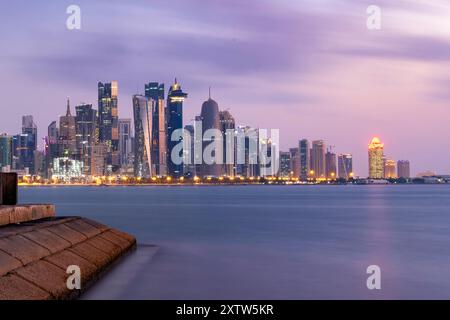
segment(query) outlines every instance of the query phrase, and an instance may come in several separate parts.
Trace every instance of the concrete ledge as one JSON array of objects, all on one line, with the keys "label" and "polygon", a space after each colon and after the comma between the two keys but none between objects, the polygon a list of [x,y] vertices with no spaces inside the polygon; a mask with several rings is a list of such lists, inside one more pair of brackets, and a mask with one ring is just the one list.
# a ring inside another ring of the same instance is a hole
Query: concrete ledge
[{"label": "concrete ledge", "polygon": [[38,204],[36,205],[30,205],[8,206],[0,206],[0,226],[4,226],[4,225],[21,223],[55,216],[55,206],[48,204]]},{"label": "concrete ledge", "polygon": [[[49,218],[31,221],[24,223],[0,227],[0,300],[18,300],[29,299],[33,300],[52,299],[71,299],[76,298],[89,287],[114,263],[125,254],[136,247],[136,239],[132,236],[123,232],[113,229],[94,221],[78,217],[68,217],[56,218],[52,216]],[[69,290],[66,285],[67,277],[66,270],[71,265],[79,266],[81,271],[81,290]],[[38,209],[39,214],[51,214],[52,205],[46,209]],[[33,212],[33,206],[22,206],[32,208],[22,209]],[[4,212],[12,213],[3,207]]]}]

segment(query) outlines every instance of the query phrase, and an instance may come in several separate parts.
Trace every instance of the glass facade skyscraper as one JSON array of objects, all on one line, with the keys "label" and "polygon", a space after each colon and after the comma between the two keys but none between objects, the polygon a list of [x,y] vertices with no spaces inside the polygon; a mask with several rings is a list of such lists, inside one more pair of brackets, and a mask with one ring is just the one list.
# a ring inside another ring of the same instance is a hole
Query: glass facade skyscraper
[{"label": "glass facade skyscraper", "polygon": [[300,167],[300,179],[304,181],[308,180],[310,169],[310,145],[308,140],[307,139],[303,139],[299,141],[299,147]]},{"label": "glass facade skyscraper", "polygon": [[12,150],[13,152],[12,145],[12,137],[5,134],[1,134],[0,137],[0,172],[4,171],[2,170],[8,171],[11,169],[12,163],[12,156],[13,158]]},{"label": "glass facade skyscraper", "polygon": [[107,147],[107,157],[106,161],[107,167],[107,173],[112,173],[117,171],[119,167],[119,156],[118,152],[119,146],[118,119],[118,85],[117,81],[113,81],[110,83],[98,83],[98,116],[99,138],[99,142],[104,143]]},{"label": "glass facade skyscraper", "polygon": [[151,82],[145,85],[145,95],[146,97],[155,101],[152,112],[153,116],[152,143],[152,169],[156,175],[163,176],[167,174],[167,140],[166,125],[167,127],[166,118],[166,110],[164,96],[165,98],[165,89],[164,84],[160,84],[157,82]]},{"label": "glass facade skyscraper", "polygon": [[348,180],[348,179],[353,177],[353,158],[351,154],[339,154],[338,157],[338,177],[342,179]]},{"label": "glass facade skyscraper", "polygon": [[167,153],[167,160],[168,174],[175,177],[180,177],[183,173],[183,166],[181,163],[180,165],[176,164],[171,161],[171,157],[172,151],[175,147],[180,141],[172,141],[171,137],[174,131],[183,128],[183,101],[187,98],[187,94],[183,92],[181,87],[175,78],[175,83],[171,86],[168,94],[167,105],[167,144],[168,148]]},{"label": "glass facade skyscraper", "polygon": [[152,98],[149,101],[147,97],[140,95],[133,95],[133,108],[135,128],[135,149],[134,164],[134,176],[142,178],[148,178],[152,176],[151,165],[151,152],[152,130],[152,109],[155,102]]}]

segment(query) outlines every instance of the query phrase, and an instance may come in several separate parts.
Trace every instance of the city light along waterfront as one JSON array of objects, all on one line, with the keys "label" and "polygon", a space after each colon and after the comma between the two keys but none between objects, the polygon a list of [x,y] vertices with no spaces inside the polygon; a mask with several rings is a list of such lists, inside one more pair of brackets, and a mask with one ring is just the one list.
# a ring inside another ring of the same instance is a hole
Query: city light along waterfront
[{"label": "city light along waterfront", "polygon": [[14,135],[0,134],[0,168],[2,172],[18,172],[20,185],[130,185],[253,184],[287,184],[291,185],[340,184],[447,183],[450,177],[427,171],[412,179],[409,159],[396,161],[386,156],[384,152],[384,145],[378,137],[373,137],[368,146],[368,179],[354,173],[353,157],[351,153],[336,153],[333,146],[328,146],[324,140],[299,139],[298,146],[280,152],[280,137],[277,129],[268,130],[236,125],[236,121],[229,110],[220,110],[219,105],[212,97],[210,92],[193,124],[183,125],[183,105],[188,96],[183,90],[176,78],[166,97],[164,83],[150,82],[144,85],[144,94],[135,94],[131,100],[134,119],[119,118],[118,81],[112,81],[108,83],[98,82],[98,108],[94,109],[92,104],[82,103],[76,106],[74,115],[68,98],[65,107],[65,114],[59,118],[59,127],[56,121],[51,121],[44,139],[44,150],[38,149],[38,128],[31,115],[22,116],[22,133]]}]

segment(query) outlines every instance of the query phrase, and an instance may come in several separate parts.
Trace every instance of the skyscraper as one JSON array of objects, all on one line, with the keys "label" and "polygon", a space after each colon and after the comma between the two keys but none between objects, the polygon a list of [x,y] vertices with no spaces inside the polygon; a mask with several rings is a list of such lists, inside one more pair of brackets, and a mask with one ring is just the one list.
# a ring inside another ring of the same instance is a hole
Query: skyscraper
[{"label": "skyscraper", "polygon": [[352,155],[350,154],[339,154],[338,157],[338,176],[339,178],[347,180],[353,177],[353,164]]},{"label": "skyscraper", "polygon": [[152,169],[156,175],[163,176],[167,174],[167,143],[166,120],[166,108],[164,104],[165,91],[164,84],[160,84],[157,82],[151,82],[145,85],[145,96],[150,99],[154,99],[155,103],[152,111],[153,115],[152,144]]},{"label": "skyscraper", "polygon": [[78,157],[83,163],[83,174],[87,175],[91,174],[90,166],[91,166],[92,145],[97,142],[96,137],[95,130],[97,121],[96,116],[96,110],[94,110],[91,104],[82,104],[76,107],[76,140]]},{"label": "skyscraper", "polygon": [[109,174],[117,171],[119,167],[119,156],[118,152],[119,144],[118,121],[118,85],[117,81],[113,81],[110,83],[98,83],[98,116],[99,138],[99,142],[106,144],[107,148],[107,157],[106,161],[107,167],[107,173]]},{"label": "skyscraper", "polygon": [[45,140],[46,143],[45,148],[45,160],[46,178],[51,177],[51,171],[53,167],[53,159],[59,157],[59,143],[58,145],[59,137],[59,132],[56,121],[52,121],[48,127],[47,132],[47,136]]},{"label": "skyscraper", "polygon": [[396,161],[391,159],[386,159],[384,163],[384,178],[390,179],[391,178],[397,178],[396,171]]},{"label": "skyscraper", "polygon": [[325,158],[326,146],[324,141],[322,140],[315,140],[317,141],[313,141],[312,145],[311,156],[311,170],[313,171],[312,176],[316,179],[325,179],[326,177],[326,162]]},{"label": "skyscraper", "polygon": [[195,143],[195,129],[193,125],[186,125],[185,127],[185,131],[189,134],[190,138],[189,142],[188,140],[184,141],[184,144],[183,151],[185,155],[186,159],[189,159],[189,163],[184,163],[184,168],[183,170],[184,176],[188,177],[192,177],[196,176],[196,169],[194,153]]},{"label": "skyscraper", "polygon": [[384,145],[378,137],[374,137],[370,143],[368,147],[369,161],[369,178],[374,179],[382,179],[384,176],[384,163],[383,159],[384,155]]},{"label": "skyscraper", "polygon": [[[205,134],[209,129],[215,129],[219,133],[221,133],[220,120],[219,107],[216,101],[210,98],[203,103],[200,116],[202,121],[203,145],[203,163],[201,166],[201,176],[211,176],[218,177],[222,176],[223,163],[223,140],[221,134],[220,137],[215,135],[210,137],[206,137]],[[208,159],[204,155],[210,156],[212,158]]]},{"label": "skyscraper", "polygon": [[299,141],[299,147],[300,167],[300,179],[304,181],[308,179],[310,170],[310,147],[309,142],[307,139],[303,139]]},{"label": "skyscraper", "polygon": [[259,146],[259,133],[258,129],[255,129],[248,126],[238,126],[236,133],[236,174],[245,177],[258,177],[260,174],[260,167],[258,162]]},{"label": "skyscraper", "polygon": [[291,148],[289,149],[290,157],[290,168],[291,174],[293,178],[299,178],[301,173],[301,166],[300,157],[299,148]]},{"label": "skyscraper", "polygon": [[168,171],[169,175],[177,177],[181,176],[183,172],[183,164],[177,165],[171,161],[172,151],[174,148],[180,141],[172,141],[171,137],[174,131],[178,130],[183,128],[183,101],[187,98],[187,94],[183,92],[181,87],[175,78],[175,83],[171,86],[168,94],[167,105],[167,144],[168,148],[167,153],[167,161]]},{"label": "skyscraper", "polygon": [[22,117],[22,136],[21,140],[26,146],[22,149],[20,158],[19,159],[21,166],[25,168],[29,168],[31,174],[34,174],[34,154],[37,149],[37,127],[33,120],[33,116],[27,115]]},{"label": "skyscraper", "polygon": [[4,171],[8,171],[11,169],[13,157],[12,141],[12,137],[5,134],[0,134],[0,172]]},{"label": "skyscraper", "polygon": [[61,116],[60,119],[59,141],[60,147],[60,155],[58,156],[69,157],[75,159],[79,158],[79,154],[77,149],[76,130],[76,118],[71,115],[70,104],[69,98],[67,101],[66,114],[65,116]]},{"label": "skyscraper", "polygon": [[233,117],[229,111],[225,110],[219,112],[220,124],[220,129],[222,133],[223,139],[223,173],[228,176],[234,177],[236,174],[236,165],[235,142],[235,121]]},{"label": "skyscraper", "polygon": [[133,149],[131,144],[132,142],[132,119],[119,119],[119,153],[120,163],[121,169],[131,164],[132,156],[132,151]]},{"label": "skyscraper", "polygon": [[410,162],[407,160],[399,160],[397,163],[397,174],[398,178],[409,178],[411,177],[410,170]]},{"label": "skyscraper", "polygon": [[152,98],[150,101],[145,96],[139,95],[133,95],[133,106],[135,129],[135,141],[134,172],[135,177],[141,177],[148,178],[152,176],[151,165],[151,152],[152,130],[152,109],[155,102]]},{"label": "skyscraper", "polygon": [[291,176],[290,164],[291,158],[291,154],[288,152],[280,152],[280,163],[279,176],[283,178],[290,178]]},{"label": "skyscraper", "polygon": [[325,174],[327,179],[332,179],[330,180],[336,179],[337,174],[336,155],[332,150],[333,149],[329,148],[325,156]]}]

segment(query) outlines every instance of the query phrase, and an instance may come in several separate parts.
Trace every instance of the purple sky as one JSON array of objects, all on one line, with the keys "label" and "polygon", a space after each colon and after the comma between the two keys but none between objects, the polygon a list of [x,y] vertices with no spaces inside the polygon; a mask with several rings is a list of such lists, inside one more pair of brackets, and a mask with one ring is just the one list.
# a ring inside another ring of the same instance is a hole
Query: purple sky
[{"label": "purple sky", "polygon": [[[222,109],[230,109],[238,124],[280,129],[282,151],[294,146],[300,138],[325,139],[339,153],[354,153],[356,175],[367,175],[367,145],[373,135],[379,135],[385,144],[387,156],[396,159],[410,159],[413,173],[429,170],[450,174],[450,3],[446,0],[384,0],[380,1],[334,0],[174,0],[126,1],[110,0],[34,1],[17,0],[0,2],[0,132],[19,133],[22,114],[33,114],[42,136],[48,124],[65,112],[65,98],[70,95],[73,105],[87,101],[96,105],[97,81],[119,80],[119,117],[131,117],[131,94],[143,91],[144,83],[150,81],[165,82],[167,87],[176,76],[190,96],[185,105],[186,123],[200,112],[201,104],[208,95],[208,87],[212,85],[212,95]],[[66,30],[66,7],[71,4],[80,5],[82,12],[82,31]],[[372,3],[382,8],[382,30],[372,32],[366,28],[367,8]]]}]

